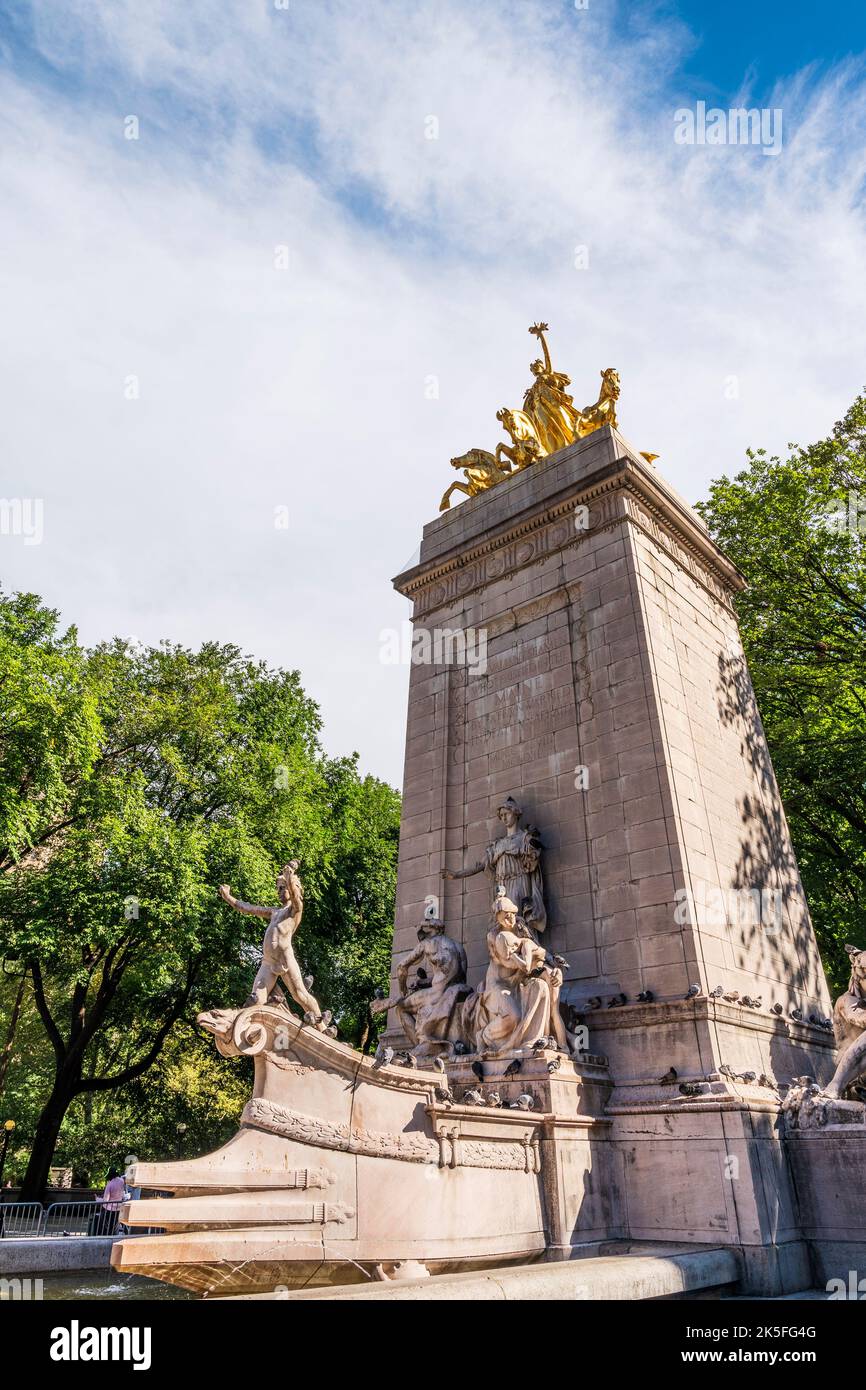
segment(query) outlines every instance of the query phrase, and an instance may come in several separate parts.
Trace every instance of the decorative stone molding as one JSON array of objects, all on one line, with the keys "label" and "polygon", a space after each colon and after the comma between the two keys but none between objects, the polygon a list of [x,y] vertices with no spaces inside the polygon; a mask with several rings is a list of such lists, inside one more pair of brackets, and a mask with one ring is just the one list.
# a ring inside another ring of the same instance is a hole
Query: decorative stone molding
[{"label": "decorative stone molding", "polygon": [[336,1176],[332,1171],[322,1167],[310,1167],[287,1170],[284,1181],[280,1185],[290,1189],[324,1189],[336,1182]]},{"label": "decorative stone molding", "polygon": [[439,1145],[432,1139],[420,1134],[408,1135],[358,1129],[332,1123],[315,1116],[306,1115],[260,1098],[254,1098],[245,1107],[242,1117],[242,1123],[274,1133],[294,1141],[329,1149],[375,1157],[389,1157],[417,1163],[434,1163],[439,1161]]},{"label": "decorative stone molding", "polygon": [[316,1202],[300,1204],[287,1208],[281,1208],[276,1216],[272,1213],[267,1216],[268,1223],[281,1224],[302,1224],[307,1225],[344,1224],[355,1217],[355,1209],[342,1201],[334,1203]]},{"label": "decorative stone molding", "polygon": [[[668,498],[625,457],[594,484],[577,485],[566,499],[559,498],[533,515],[473,546],[428,565],[422,563],[395,579],[395,587],[414,602],[416,620],[564,548],[580,545],[585,539],[628,522],[639,528],[727,610],[732,611],[732,595],[744,585],[734,566],[725,567],[713,557],[711,541],[704,542],[696,526],[690,536],[684,513],[681,525]],[[589,508],[589,528],[576,530],[573,516],[578,505]]]},{"label": "decorative stone molding", "polygon": [[505,1170],[540,1171],[534,1131],[516,1142],[462,1138],[458,1126],[448,1131],[440,1129],[434,1139],[421,1134],[401,1134],[353,1129],[300,1113],[261,1098],[253,1098],[244,1109],[241,1123],[301,1143],[371,1157],[381,1157],[453,1168],[461,1166]]}]

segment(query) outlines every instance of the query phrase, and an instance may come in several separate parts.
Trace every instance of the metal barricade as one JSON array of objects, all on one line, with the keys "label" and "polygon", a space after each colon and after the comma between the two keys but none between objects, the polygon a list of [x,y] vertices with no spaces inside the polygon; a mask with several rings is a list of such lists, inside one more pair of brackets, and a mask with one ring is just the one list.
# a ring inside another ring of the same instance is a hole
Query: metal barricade
[{"label": "metal barricade", "polygon": [[41,1235],[59,1237],[66,1236],[87,1237],[112,1236],[118,1231],[118,1212],[105,1209],[103,1203],[91,1200],[53,1202],[46,1210]]},{"label": "metal barricade", "polygon": [[[39,1202],[0,1202],[0,1238],[47,1238],[51,1237],[102,1238],[127,1233],[128,1229],[120,1223],[118,1212],[106,1208],[101,1201],[89,1199],[80,1201],[54,1202],[44,1209]],[[133,1227],[132,1234],[162,1234],[162,1227],[137,1228]]]},{"label": "metal barricade", "polygon": [[0,1202],[0,1238],[28,1238],[42,1235],[43,1220],[45,1213],[40,1202]]}]

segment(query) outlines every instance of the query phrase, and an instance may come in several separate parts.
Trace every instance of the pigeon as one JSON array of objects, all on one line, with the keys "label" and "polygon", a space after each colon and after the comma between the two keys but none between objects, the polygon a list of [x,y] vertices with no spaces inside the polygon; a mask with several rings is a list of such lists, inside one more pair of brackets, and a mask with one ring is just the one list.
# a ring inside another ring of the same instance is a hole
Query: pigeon
[{"label": "pigeon", "polygon": [[612,996],[608,1003],[607,1008],[613,1008],[623,1006],[627,1001],[627,996],[623,993],[619,993],[619,994]]},{"label": "pigeon", "polygon": [[803,1017],[802,1013],[800,1009],[795,1007],[790,1012],[790,1017],[796,1021],[802,1021]]},{"label": "pigeon", "polygon": [[542,1052],[547,1046],[548,1040],[546,1036],[542,1036],[533,1043],[532,1042],[531,1047],[534,1052]]},{"label": "pigeon", "polygon": [[587,1010],[595,1010],[601,1008],[602,1002],[601,998],[594,996],[587,1001]]},{"label": "pigeon", "polygon": [[702,1094],[703,1088],[700,1084],[683,1082],[679,1084],[678,1090],[685,1096],[694,1096]]},{"label": "pigeon", "polygon": [[731,1080],[736,1080],[736,1074],[728,1064],[721,1064],[718,1069],[719,1073]]},{"label": "pigeon", "polygon": [[755,1082],[757,1078],[755,1073],[752,1071],[748,1071],[741,1074],[741,1079],[744,1083],[749,1084]]},{"label": "pigeon", "polygon": [[487,1097],[487,1106],[495,1108],[501,1108],[503,1104],[501,1096],[499,1092],[494,1090],[489,1093]]},{"label": "pigeon", "polygon": [[551,1075],[561,1068],[561,1057],[558,1055],[547,1062],[547,1071]]},{"label": "pigeon", "polygon": [[314,978],[311,974],[304,977],[304,983],[308,991],[312,991],[313,986],[314,982]]},{"label": "pigeon", "polygon": [[442,1107],[447,1109],[451,1108],[453,1101],[453,1094],[448,1090],[440,1087],[436,1087],[435,1094],[437,1100]]},{"label": "pigeon", "polygon": [[778,1089],[773,1078],[769,1077],[766,1073],[762,1073],[758,1081],[758,1084],[763,1087],[774,1089]]},{"label": "pigeon", "polygon": [[771,1012],[777,1016],[781,1016],[783,1012],[783,1006],[779,1003],[777,1003],[772,1006]]},{"label": "pigeon", "polygon": [[515,1058],[507,1066],[503,1074],[503,1078],[509,1078],[514,1076],[522,1069],[522,1062],[520,1058]]},{"label": "pigeon", "polygon": [[646,1003],[653,1002],[655,996],[651,990],[647,990],[638,994],[637,998],[639,1002]]},{"label": "pigeon", "polygon": [[678,1076],[677,1070],[672,1066],[665,1075],[659,1079],[658,1085],[668,1085],[672,1084],[677,1080]]},{"label": "pigeon", "polygon": [[724,994],[724,998],[727,1002],[736,1003],[740,998],[739,992],[735,990]]},{"label": "pigeon", "polygon": [[393,1048],[389,1046],[385,1046],[380,1042],[377,1048],[373,1065],[376,1067],[380,1067],[384,1065],[390,1065],[393,1061],[395,1053]]},{"label": "pigeon", "polygon": [[433,1068],[444,1073],[446,1070],[445,1062],[441,1056],[437,1056],[432,1059],[432,1064]]},{"label": "pigeon", "polygon": [[472,1089],[464,1093],[463,1102],[471,1105],[482,1106],[486,1105],[485,1097],[477,1089]]},{"label": "pigeon", "polygon": [[710,993],[710,997],[717,998],[721,997],[724,993],[724,987],[721,985],[717,985]]},{"label": "pigeon", "polygon": [[517,1108],[523,1110],[531,1110],[534,1106],[534,1100],[533,1096],[527,1093],[523,1093],[518,1096],[513,1108]]},{"label": "pigeon", "polygon": [[480,1082],[484,1081],[485,1077],[483,1065],[480,1061],[476,1061],[471,1064],[471,1069]]},{"label": "pigeon", "polygon": [[697,984],[692,984],[689,989],[687,993],[686,998],[692,998],[700,994],[700,986]]}]

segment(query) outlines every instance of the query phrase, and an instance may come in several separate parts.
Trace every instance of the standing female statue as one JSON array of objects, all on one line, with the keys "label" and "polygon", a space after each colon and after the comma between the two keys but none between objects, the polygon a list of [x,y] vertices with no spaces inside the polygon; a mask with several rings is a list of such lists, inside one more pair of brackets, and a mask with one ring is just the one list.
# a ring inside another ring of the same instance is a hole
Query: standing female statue
[{"label": "standing female statue", "polygon": [[565,374],[553,371],[548,347],[544,335],[548,328],[546,323],[533,324],[529,331],[540,340],[545,360],[536,359],[530,366],[536,381],[525,393],[523,410],[533,422],[536,433],[546,454],[552,453],[572,443],[577,438],[581,416],[566,388],[570,383],[570,378]]},{"label": "standing female statue", "polygon": [[522,810],[510,795],[498,808],[497,815],[505,827],[505,834],[487,846],[483,859],[470,868],[456,871],[443,870],[443,878],[460,879],[484,872],[491,878],[494,894],[500,891],[522,909],[526,900],[530,903],[523,914],[524,919],[534,932],[544,932],[547,923],[541,862],[542,846],[535,828],[519,829]]}]

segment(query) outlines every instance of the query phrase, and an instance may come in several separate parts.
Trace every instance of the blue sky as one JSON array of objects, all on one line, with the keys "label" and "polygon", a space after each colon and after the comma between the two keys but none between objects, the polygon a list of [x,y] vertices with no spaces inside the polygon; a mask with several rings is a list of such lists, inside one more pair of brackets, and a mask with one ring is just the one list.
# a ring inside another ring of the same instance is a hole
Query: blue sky
[{"label": "blue sky", "polygon": [[[665,0],[655,5],[593,0],[583,13],[561,0],[293,0],[280,12],[267,0],[112,0],[8,0],[0,18],[0,185],[3,201],[0,417],[1,495],[44,499],[44,542],[0,536],[0,582],[38,591],[91,641],[117,633],[146,641],[222,639],[300,672],[324,713],[326,743],[336,753],[359,749],[363,766],[400,784],[406,670],[381,663],[381,634],[409,616],[388,582],[415,549],[446,485],[452,455],[498,440],[497,408],[521,401],[534,351],[526,326],[548,320],[554,364],[571,375],[578,405],[594,401],[601,367],[620,369],[622,431],[689,500],[702,496],[712,478],[740,467],[747,445],[778,449],[824,436],[865,383],[866,6]],[[675,111],[698,102],[780,107],[785,134],[776,158],[753,146],[685,146],[674,143]],[[289,528],[275,527],[277,509],[288,508]],[[125,138],[130,115],[139,121],[138,139]]]},{"label": "blue sky", "polygon": [[815,63],[820,69],[840,63],[845,57],[866,53],[866,7],[858,0],[836,0],[827,8],[810,0],[727,0],[721,4],[708,0],[671,0],[669,10],[688,25],[697,41],[693,55],[686,61],[680,82],[688,95],[702,96],[710,84],[722,102],[735,95],[746,75],[752,73],[756,96],[769,91],[778,79],[792,76],[806,64]]}]

